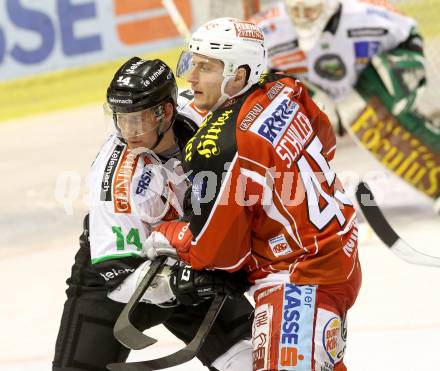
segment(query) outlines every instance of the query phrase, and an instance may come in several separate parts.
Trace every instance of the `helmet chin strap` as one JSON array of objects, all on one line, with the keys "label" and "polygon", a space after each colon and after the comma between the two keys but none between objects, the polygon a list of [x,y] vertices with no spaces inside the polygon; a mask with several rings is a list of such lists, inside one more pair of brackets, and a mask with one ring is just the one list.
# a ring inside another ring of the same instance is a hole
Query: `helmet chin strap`
[{"label": "helmet chin strap", "polygon": [[231,76],[226,76],[223,80],[221,86],[221,94],[219,98],[212,108],[210,109],[211,113],[223,105],[226,101],[242,94],[247,91],[250,86],[249,82],[239,91],[236,94],[232,95],[228,95],[225,91],[226,86],[234,77],[235,79],[235,75]]},{"label": "helmet chin strap", "polygon": [[211,113],[212,112],[216,110],[224,104],[228,99],[232,98],[232,97],[225,93],[225,90],[226,84],[234,77],[232,76],[227,78],[225,77],[223,80],[221,86],[221,94],[219,98],[212,108],[210,108]]},{"label": "helmet chin strap", "polygon": [[161,132],[161,127],[164,121],[164,117],[160,118],[157,126],[156,131],[157,138],[155,143],[150,150],[153,151],[154,151],[156,147],[160,144],[163,139],[165,134],[172,128],[173,124],[171,122],[168,128],[165,131]]},{"label": "helmet chin strap", "polygon": [[169,131],[173,125],[173,122],[171,121],[169,126],[165,131],[161,131],[162,125],[164,122],[165,114],[163,105],[159,105],[154,108],[154,115],[157,121],[156,134],[156,140],[154,144],[149,150],[152,151],[160,144],[164,137],[165,133]]}]

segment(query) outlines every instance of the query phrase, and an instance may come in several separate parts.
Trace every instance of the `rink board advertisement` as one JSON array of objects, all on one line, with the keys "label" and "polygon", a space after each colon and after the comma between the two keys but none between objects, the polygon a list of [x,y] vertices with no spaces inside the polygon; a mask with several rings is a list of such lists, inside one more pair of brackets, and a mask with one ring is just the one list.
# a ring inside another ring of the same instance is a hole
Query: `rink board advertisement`
[{"label": "rink board advertisement", "polygon": [[[98,94],[105,95],[102,91],[121,62],[133,55],[150,58],[162,58],[173,67],[184,42],[160,0],[1,0],[0,5],[0,120],[14,117],[24,114],[38,112],[69,105],[69,101],[61,102],[62,97],[71,94],[69,87],[76,90],[74,100],[86,102],[97,99]],[[193,26],[193,9],[191,0],[173,0],[189,28]],[[23,107],[23,100],[29,103],[29,107]],[[22,101],[19,108],[17,104],[18,100]]]},{"label": "rink board advertisement", "polygon": [[[45,0],[41,1],[25,0],[2,0],[0,4],[0,56],[1,80],[18,78],[61,68],[83,66],[138,53],[145,53],[182,45],[182,39],[160,0]],[[192,26],[191,0],[174,0],[187,25]]]},{"label": "rink board advertisement", "polygon": [[395,174],[429,197],[436,200],[440,195],[440,156],[424,145],[400,124],[396,120],[386,109],[382,103],[375,97],[369,99],[367,105],[359,115],[351,124],[351,132],[361,144],[387,168]]}]

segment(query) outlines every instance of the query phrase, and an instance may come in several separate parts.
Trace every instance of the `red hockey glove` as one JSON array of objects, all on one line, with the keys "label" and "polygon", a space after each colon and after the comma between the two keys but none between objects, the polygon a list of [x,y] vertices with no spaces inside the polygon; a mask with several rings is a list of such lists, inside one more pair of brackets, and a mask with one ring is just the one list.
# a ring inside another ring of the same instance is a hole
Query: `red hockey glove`
[{"label": "red hockey glove", "polygon": [[192,238],[192,234],[189,229],[189,223],[178,221],[169,221],[162,224],[155,228],[154,230],[147,239],[144,244],[144,249],[150,259],[156,258],[155,248],[159,247],[170,246],[174,247],[180,259],[186,262],[189,262],[189,250]]}]

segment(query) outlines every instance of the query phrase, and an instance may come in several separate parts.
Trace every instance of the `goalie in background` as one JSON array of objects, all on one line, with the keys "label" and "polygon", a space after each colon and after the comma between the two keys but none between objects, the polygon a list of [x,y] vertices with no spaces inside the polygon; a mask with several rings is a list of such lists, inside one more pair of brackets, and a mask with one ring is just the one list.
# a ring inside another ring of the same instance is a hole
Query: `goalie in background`
[{"label": "goalie in background", "polygon": [[[130,352],[113,337],[113,327],[121,311],[148,270],[150,263],[142,252],[142,243],[154,227],[165,221],[182,217],[184,207],[184,197],[188,185],[179,163],[180,150],[197,129],[204,116],[192,107],[188,90],[177,98],[177,85],[171,69],[161,60],[144,60],[134,57],[122,65],[115,75],[107,91],[107,100],[115,130],[102,147],[93,163],[90,173],[89,215],[84,219],[84,230],[80,238],[80,245],[68,284],[67,295],[57,340],[53,365],[53,371],[105,371],[108,363],[125,362]],[[162,323],[176,337],[187,343],[192,340],[207,312],[213,297],[218,289],[235,297],[227,299],[197,357],[201,362],[212,370],[250,369],[252,364],[250,343],[253,308],[243,294],[242,281],[233,281],[227,276],[205,271],[195,272],[188,266],[186,271],[192,279],[181,284],[182,299],[178,302],[170,286],[170,279],[181,272],[181,268],[169,261],[156,276],[133,314],[133,322],[140,331]]]},{"label": "goalie in background", "polygon": [[[438,112],[430,112],[430,118],[421,113],[420,105],[427,82],[422,40],[415,20],[400,13],[387,1],[371,0],[284,0],[264,12],[254,15],[251,20],[262,28],[267,40],[270,70],[293,74],[306,83],[314,98],[327,114],[340,135],[346,130],[357,138],[383,165],[433,199],[440,195],[440,123]],[[376,143],[372,143],[361,137],[368,128],[375,132]],[[363,116],[367,109],[371,109]]]}]

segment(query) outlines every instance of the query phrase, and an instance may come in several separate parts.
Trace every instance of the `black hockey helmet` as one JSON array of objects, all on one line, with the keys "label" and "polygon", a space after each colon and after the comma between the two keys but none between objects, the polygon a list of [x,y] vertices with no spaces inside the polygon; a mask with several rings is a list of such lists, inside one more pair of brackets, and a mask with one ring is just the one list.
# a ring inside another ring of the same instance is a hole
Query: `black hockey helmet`
[{"label": "black hockey helmet", "polygon": [[[174,75],[171,69],[162,61],[158,59],[152,60],[144,60],[137,57],[133,57],[121,66],[115,74],[107,90],[107,105],[113,113],[113,121],[118,136],[124,139],[122,132],[121,125],[124,122],[128,122],[127,126],[132,133],[136,136],[146,134],[142,132],[143,124],[143,111],[152,109],[157,120],[158,124],[155,130],[157,137],[155,144],[151,149],[156,148],[164,137],[165,133],[172,128],[177,112],[177,93],[178,89]],[[173,115],[170,122],[163,121],[164,113],[164,104],[169,102],[173,105]]]},{"label": "black hockey helmet", "polygon": [[165,63],[158,59],[152,60],[144,60],[138,57],[133,57],[121,66],[114,76],[107,90],[107,103],[113,113],[128,113],[141,111],[151,107],[154,107],[169,101],[176,107],[177,101],[177,84],[173,72]]}]

